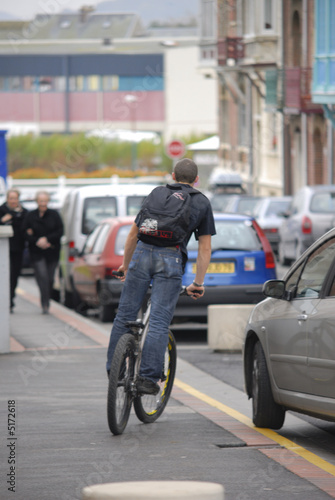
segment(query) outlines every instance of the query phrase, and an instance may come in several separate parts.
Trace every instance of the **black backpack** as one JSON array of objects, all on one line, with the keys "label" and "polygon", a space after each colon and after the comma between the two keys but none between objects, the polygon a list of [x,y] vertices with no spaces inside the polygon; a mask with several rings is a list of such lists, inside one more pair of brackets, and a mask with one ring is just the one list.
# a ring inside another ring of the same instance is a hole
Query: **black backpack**
[{"label": "black backpack", "polygon": [[179,185],[172,185],[160,186],[156,188],[148,195],[144,201],[140,212],[138,239],[145,243],[163,247],[180,245],[187,236],[189,232],[189,223],[191,207],[191,198],[193,194],[199,193],[199,191],[193,188],[187,188]]}]

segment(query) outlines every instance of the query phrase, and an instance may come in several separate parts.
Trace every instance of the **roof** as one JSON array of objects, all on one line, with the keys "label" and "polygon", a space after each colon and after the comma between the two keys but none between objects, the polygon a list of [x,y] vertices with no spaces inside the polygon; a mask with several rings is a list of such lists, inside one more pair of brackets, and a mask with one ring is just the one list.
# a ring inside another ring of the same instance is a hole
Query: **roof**
[{"label": "roof", "polygon": [[80,13],[67,13],[52,15],[39,14],[31,22],[0,22],[0,39],[25,39],[25,43],[36,40],[78,40],[97,39],[101,40],[117,38],[129,38],[143,36],[145,32],[139,16],[134,13],[116,13],[106,14],[88,13],[84,15]]},{"label": "roof", "polygon": [[219,148],[219,136],[215,135],[215,136],[210,137],[201,141],[191,144],[187,146],[187,149],[190,150],[195,151],[193,150],[200,151],[217,151]]}]

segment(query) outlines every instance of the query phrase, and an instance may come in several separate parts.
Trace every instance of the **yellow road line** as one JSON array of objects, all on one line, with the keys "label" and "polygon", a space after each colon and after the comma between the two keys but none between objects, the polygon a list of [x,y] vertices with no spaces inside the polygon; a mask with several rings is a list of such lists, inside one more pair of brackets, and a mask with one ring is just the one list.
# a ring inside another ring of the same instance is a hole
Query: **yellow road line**
[{"label": "yellow road line", "polygon": [[254,426],[251,419],[234,409],[210,397],[178,379],[175,379],[174,384],[180,389],[213,407],[214,407],[263,435],[289,450],[300,456],[309,462],[335,477],[335,466],[311,452],[288,439],[280,435],[276,432],[270,429],[259,428]]}]

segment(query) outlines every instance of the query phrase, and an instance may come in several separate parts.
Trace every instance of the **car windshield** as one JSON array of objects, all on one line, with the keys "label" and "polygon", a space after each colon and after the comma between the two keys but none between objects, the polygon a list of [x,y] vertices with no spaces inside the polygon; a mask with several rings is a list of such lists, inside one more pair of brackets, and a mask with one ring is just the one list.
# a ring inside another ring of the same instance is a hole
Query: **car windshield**
[{"label": "car windshield", "polygon": [[312,197],[310,205],[310,211],[316,213],[335,213],[335,192],[323,192],[321,193],[317,193]]},{"label": "car windshield", "polygon": [[[212,237],[211,241],[212,251],[219,249],[235,250],[254,251],[261,250],[261,245],[250,220],[243,221],[229,220],[216,220],[215,223],[217,234]],[[188,245],[188,250],[198,250],[198,243],[193,235],[193,233]]]}]

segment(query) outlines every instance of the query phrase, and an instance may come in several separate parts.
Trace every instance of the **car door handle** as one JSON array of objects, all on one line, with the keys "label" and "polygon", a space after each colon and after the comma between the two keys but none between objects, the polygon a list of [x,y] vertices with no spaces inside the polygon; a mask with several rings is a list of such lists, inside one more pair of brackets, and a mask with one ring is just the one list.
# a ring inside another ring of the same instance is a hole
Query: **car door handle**
[{"label": "car door handle", "polygon": [[306,314],[302,314],[297,317],[298,321],[306,321],[308,317],[308,315]]}]

